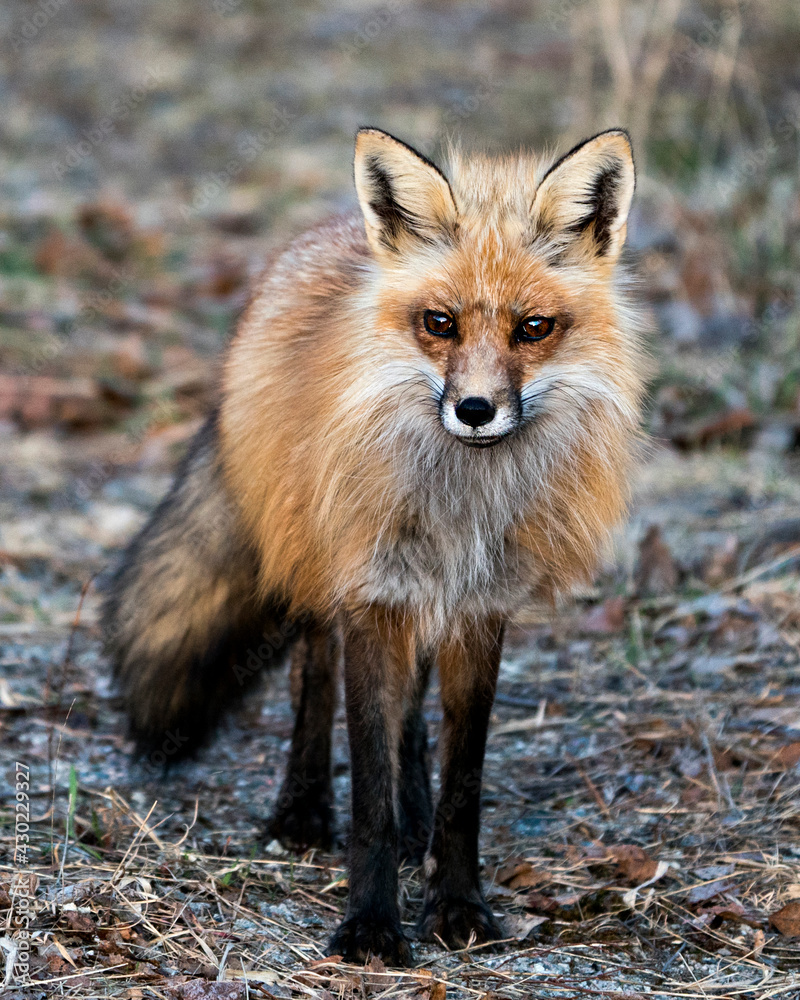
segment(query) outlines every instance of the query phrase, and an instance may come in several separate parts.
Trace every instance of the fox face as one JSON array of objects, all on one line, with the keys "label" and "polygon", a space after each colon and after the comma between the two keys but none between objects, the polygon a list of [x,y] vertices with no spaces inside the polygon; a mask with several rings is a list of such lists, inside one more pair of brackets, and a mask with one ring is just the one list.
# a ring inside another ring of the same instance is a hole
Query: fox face
[{"label": "fox face", "polygon": [[418,153],[380,130],[366,129],[358,134],[355,161],[356,185],[369,243],[380,272],[375,328],[393,350],[413,353],[412,369],[444,431],[468,447],[489,448],[520,435],[526,428],[560,414],[564,419],[591,408],[595,400],[636,407],[625,376],[632,368],[628,354],[632,333],[625,330],[615,292],[614,270],[625,239],[626,222],[634,187],[634,168],[629,140],[623,131],[608,131],[578,146],[546,171],[530,156],[494,159],[452,157],[448,177]]}]

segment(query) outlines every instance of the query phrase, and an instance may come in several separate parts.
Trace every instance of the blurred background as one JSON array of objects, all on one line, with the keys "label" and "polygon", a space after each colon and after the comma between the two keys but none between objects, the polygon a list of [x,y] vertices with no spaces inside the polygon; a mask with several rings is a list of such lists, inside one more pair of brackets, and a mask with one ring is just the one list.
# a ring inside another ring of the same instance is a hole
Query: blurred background
[{"label": "blurred background", "polygon": [[[285,984],[316,958],[344,905],[341,853],[290,876],[263,846],[264,821],[277,790],[292,725],[285,679],[273,677],[270,697],[227,728],[213,750],[163,783],[160,756],[133,767],[123,719],[101,652],[96,612],[107,566],[164,494],[176,463],[213,400],[220,355],[269,250],[328,214],[355,206],[350,160],[356,127],[376,124],[437,159],[453,137],[470,149],[560,151],[606,127],[625,125],[632,132],[639,176],[627,250],[651,324],[650,348],[657,362],[645,417],[651,440],[631,515],[607,568],[555,624],[531,608],[510,636],[488,751],[484,815],[485,872],[517,938],[544,944],[505,968],[492,996],[517,997],[507,977],[575,975],[593,986],[607,948],[608,988],[670,982],[670,994],[698,998],[739,976],[731,997],[793,996],[800,962],[800,474],[800,3],[790,0],[528,0],[402,2],[225,0],[4,0],[0,14],[0,727],[6,776],[0,803],[13,804],[14,760],[32,767],[32,852],[43,897],[59,869],[77,901],[123,865],[139,879],[141,910],[111,891],[75,914],[42,909],[34,938],[37,976],[70,976],[74,997],[98,995],[76,975],[116,963],[133,982],[222,977],[219,919],[238,934],[230,964]],[[334,770],[340,831],[346,830],[348,774],[344,720],[338,718]],[[258,880],[227,865],[227,856],[263,859]],[[453,960],[433,948],[430,968],[454,981]],[[624,888],[658,879],[639,909]],[[354,979],[335,986],[316,972],[337,996],[366,995]],[[0,818],[0,852],[10,845],[10,810]],[[395,995],[445,997],[444,982],[424,989]],[[569,940],[590,949],[580,961],[563,950]],[[0,864],[0,910],[10,899]],[[194,924],[178,934],[190,898]]]}]

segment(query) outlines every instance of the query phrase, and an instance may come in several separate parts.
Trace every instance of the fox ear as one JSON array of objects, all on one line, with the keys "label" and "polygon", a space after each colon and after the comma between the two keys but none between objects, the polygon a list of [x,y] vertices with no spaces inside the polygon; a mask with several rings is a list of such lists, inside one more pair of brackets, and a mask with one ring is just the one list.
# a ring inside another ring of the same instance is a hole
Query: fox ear
[{"label": "fox ear", "polygon": [[457,212],[450,185],[442,173],[426,158],[389,134],[374,128],[363,128],[357,134],[355,153],[355,183],[369,242],[376,255],[401,253],[419,242],[430,244],[453,236]]},{"label": "fox ear", "polygon": [[540,183],[533,202],[534,231],[546,233],[567,248],[574,245],[590,249],[595,255],[615,261],[625,241],[627,219],[635,184],[635,171],[630,139],[624,130],[609,130],[578,145],[553,165]]}]

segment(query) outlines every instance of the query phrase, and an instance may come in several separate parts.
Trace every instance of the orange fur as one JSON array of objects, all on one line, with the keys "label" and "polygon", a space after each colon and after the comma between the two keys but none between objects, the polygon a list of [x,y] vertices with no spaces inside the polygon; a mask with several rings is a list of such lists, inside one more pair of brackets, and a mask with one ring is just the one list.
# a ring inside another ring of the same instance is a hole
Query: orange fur
[{"label": "orange fur", "polygon": [[[227,486],[259,558],[261,587],[298,612],[308,610],[322,618],[376,604],[413,616],[420,640],[431,645],[479,614],[507,616],[532,597],[549,597],[591,574],[603,544],[624,511],[644,377],[637,318],[626,294],[624,273],[618,264],[634,177],[628,142],[621,132],[604,133],[550,170],[529,154],[493,159],[452,154],[447,181],[433,167],[382,132],[360,132],[355,171],[365,221],[355,215],[330,220],[296,240],[273,263],[240,323],[226,362],[220,419],[221,450]],[[542,390],[539,409],[512,434],[489,449],[470,449],[443,427],[436,408],[445,382],[471,394]],[[392,220],[382,233],[380,212],[370,206],[382,173],[394,178],[410,227]],[[580,223],[587,190],[606,178],[622,207],[616,217]],[[557,327],[542,343],[512,344],[512,323],[527,313],[554,316]],[[459,316],[458,342],[435,339],[420,326],[424,309],[448,309]]]}]

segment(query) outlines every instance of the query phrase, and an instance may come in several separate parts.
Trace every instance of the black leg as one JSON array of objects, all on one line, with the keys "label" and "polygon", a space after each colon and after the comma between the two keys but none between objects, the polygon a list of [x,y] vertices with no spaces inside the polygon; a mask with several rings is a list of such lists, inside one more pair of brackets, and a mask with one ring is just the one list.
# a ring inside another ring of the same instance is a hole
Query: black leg
[{"label": "black leg", "polygon": [[460,640],[449,644],[440,652],[439,667],[443,712],[441,793],[437,805],[430,851],[425,863],[428,880],[419,931],[424,939],[433,940],[438,936],[450,947],[465,947],[474,933],[475,944],[503,937],[502,929],[493,916],[481,889],[478,862],[480,796],[487,729],[495,692],[502,642],[503,622],[483,622]]},{"label": "black leg", "polygon": [[339,652],[337,635],[334,629],[309,627],[293,649],[291,671],[293,704],[295,709],[295,723],[287,772],[269,824],[270,835],[278,839],[288,848],[330,847],[332,831],[331,752],[331,734],[336,702],[337,663]]},{"label": "black leg", "polygon": [[414,666],[412,642],[404,624],[387,613],[369,611],[345,622],[344,639],[345,688],[351,763],[352,801],[348,904],[345,919],[330,940],[329,954],[341,954],[350,961],[364,962],[370,954],[379,956],[390,965],[409,965],[412,952],[401,928],[398,898],[398,846],[396,804],[398,753],[402,724],[402,707],[405,695],[413,682]]},{"label": "black leg", "polygon": [[430,778],[430,758],[427,727],[423,707],[433,661],[431,657],[418,657],[413,693],[405,714],[400,746],[399,813],[400,860],[417,866],[422,863],[429,844],[433,821],[433,805]]}]

